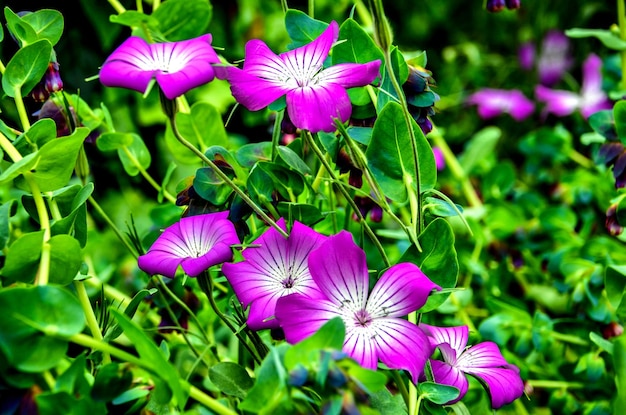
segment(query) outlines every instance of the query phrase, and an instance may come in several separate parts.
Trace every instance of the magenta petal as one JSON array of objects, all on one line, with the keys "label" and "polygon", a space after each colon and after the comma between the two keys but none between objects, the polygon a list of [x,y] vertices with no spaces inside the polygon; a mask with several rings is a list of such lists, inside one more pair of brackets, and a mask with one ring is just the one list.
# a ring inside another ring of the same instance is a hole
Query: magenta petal
[{"label": "magenta petal", "polygon": [[460,369],[469,373],[475,368],[504,366],[509,365],[503,357],[498,347],[495,343],[487,341],[470,347],[462,353],[457,362],[457,365]]},{"label": "magenta petal", "polygon": [[239,242],[234,225],[227,219],[228,211],[187,217],[165,229],[146,253],[138,258],[138,266],[144,271],[152,275],[159,274],[173,278],[179,265],[182,265],[184,271],[189,275],[194,277],[214,265],[230,260],[232,256],[232,250],[230,246]]},{"label": "magenta petal", "polygon": [[445,362],[437,360],[431,360],[430,362],[433,373],[434,381],[437,383],[455,387],[460,390],[459,396],[455,399],[447,403],[451,404],[463,398],[467,391],[469,386],[468,380],[463,372]]},{"label": "magenta petal", "polygon": [[[282,296],[294,293],[300,293],[310,296],[317,296],[317,288],[310,275],[307,261],[309,253],[323,242],[325,237],[299,222],[295,222],[288,238],[283,237],[276,229],[270,228],[254,241],[251,246],[243,251],[244,261],[232,264],[228,263],[223,265],[222,271],[231,284],[236,295],[240,302],[246,306],[250,305],[248,317],[248,326],[254,330],[277,327],[278,323],[273,317],[277,300]],[[281,228],[286,229],[282,218],[277,222]]]},{"label": "magenta petal", "polygon": [[466,326],[444,327],[433,326],[421,323],[419,326],[431,340],[431,344],[435,347],[444,344],[448,344],[454,352],[452,355],[454,358],[445,359],[450,363],[455,363],[457,358],[464,350],[467,344],[469,333],[469,328]]},{"label": "magenta petal", "polygon": [[326,295],[328,299],[339,307],[345,302],[349,302],[354,309],[359,310],[365,309],[367,299],[369,279],[365,253],[354,242],[352,236],[349,232],[342,230],[337,234],[328,238],[322,245],[310,254],[308,262],[311,275],[322,293]]},{"label": "magenta petal", "polygon": [[431,291],[435,289],[440,290],[441,288],[428,279],[424,273],[415,265],[411,263],[402,263],[394,266],[385,271],[379,280],[377,281],[370,294],[367,305],[367,309],[373,317],[397,317],[404,316],[422,307],[426,302]]},{"label": "magenta petal", "polygon": [[153,65],[150,47],[141,37],[129,37],[110,55],[102,66],[99,75],[100,80],[103,85],[110,87],[121,87],[135,90],[144,93],[149,83],[157,69]]},{"label": "magenta petal", "polygon": [[411,375],[413,382],[417,383],[418,378],[423,371],[426,362],[434,350],[429,344],[427,337],[417,326],[403,319],[395,318],[379,318],[373,324],[377,334],[372,338],[376,344],[376,348],[378,356],[382,362],[392,369],[407,370]]},{"label": "magenta petal", "polygon": [[265,80],[234,67],[230,67],[226,69],[227,71],[227,78],[231,86],[231,92],[234,98],[241,104],[251,111],[257,111],[267,106],[287,93],[291,88],[285,84],[270,80]]},{"label": "magenta petal", "polygon": [[349,88],[363,86],[370,84],[378,77],[381,64],[380,59],[363,64],[355,63],[344,63],[335,65],[323,70],[316,78],[325,83],[334,83],[339,85],[344,88]]},{"label": "magenta petal", "polygon": [[277,302],[275,312],[276,317],[284,331],[286,341],[292,344],[296,343],[307,338],[316,332],[324,323],[333,318],[339,316],[336,305],[327,300],[319,298],[315,299],[299,294],[292,294],[280,298]]},{"label": "magenta petal", "polygon": [[342,123],[347,121],[350,117],[352,110],[352,106],[348,95],[345,89],[336,84],[327,83],[329,84],[323,84],[298,88],[287,93],[287,107],[290,118],[293,124],[300,129],[305,129],[314,133],[322,131],[327,132],[332,132],[336,130],[334,119],[338,118]]},{"label": "magenta petal", "polygon": [[311,79],[319,70],[328,56],[333,43],[337,40],[339,32],[339,27],[337,21],[332,21],[326,29],[313,41],[301,47],[281,54],[280,58],[292,74],[298,74],[302,75],[304,79]]},{"label": "magenta petal", "polygon": [[508,365],[507,367],[491,368],[475,368],[470,371],[466,371],[466,373],[473,375],[485,384],[486,384],[488,392],[491,398],[492,407],[495,409],[499,408],[514,401],[522,396],[524,392],[524,385],[519,373],[519,369],[513,365]]},{"label": "magenta petal", "polygon": [[602,65],[602,61],[596,54],[592,54],[584,61],[582,70],[583,76],[583,80],[582,84],[581,91],[583,95],[587,92],[596,91],[602,91],[602,76],[601,71]]},{"label": "magenta petal", "polygon": [[552,90],[539,84],[535,89],[535,95],[538,101],[542,101],[546,104],[544,109],[545,113],[551,113],[559,117],[570,115],[579,107],[581,99],[578,95],[570,91],[558,90]]}]

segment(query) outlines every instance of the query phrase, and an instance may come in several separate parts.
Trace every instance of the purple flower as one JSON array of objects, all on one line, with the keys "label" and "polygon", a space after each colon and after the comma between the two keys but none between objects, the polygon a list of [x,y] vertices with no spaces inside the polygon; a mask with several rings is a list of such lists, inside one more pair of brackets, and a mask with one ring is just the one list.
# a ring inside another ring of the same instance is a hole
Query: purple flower
[{"label": "purple flower", "polygon": [[351,63],[341,63],[325,69],[323,65],[333,44],[338,38],[339,28],[337,23],[333,21],[325,31],[314,41],[302,47],[277,55],[272,52],[264,42],[254,39],[246,44],[243,69],[232,67],[216,68],[219,77],[227,79],[231,85],[231,91],[235,99],[251,111],[260,110],[285,95],[288,114],[295,127],[313,132],[325,131],[330,132],[335,131],[334,118],[338,118],[344,123],[350,118],[352,107],[346,88],[370,85],[379,75],[380,59],[365,64]]},{"label": "purple flower", "polygon": [[507,90],[486,88],[474,93],[467,98],[466,103],[470,104],[477,105],[479,116],[484,119],[492,118],[504,113],[509,113],[516,121],[522,121],[533,113],[534,109],[534,103],[530,100],[519,90]]},{"label": "purple flower", "polygon": [[446,165],[445,158],[443,152],[440,147],[434,146],[432,149],[435,160],[436,168],[439,172],[440,171],[444,169]]},{"label": "purple flower", "polygon": [[550,86],[555,84],[560,81],[564,73],[570,69],[573,62],[570,56],[570,44],[569,39],[564,33],[554,30],[550,30],[546,35],[543,40],[540,54],[537,63],[537,68],[539,79],[542,85]]},{"label": "purple flower", "polygon": [[317,249],[310,254],[308,260],[310,273],[320,292],[317,298],[294,294],[280,298],[276,307],[276,317],[284,331],[286,340],[291,343],[296,343],[312,335],[326,322],[335,317],[341,317],[346,327],[346,336],[342,350],[365,368],[376,369],[379,359],[390,368],[408,370],[415,383],[433,349],[424,333],[415,325],[402,317],[424,305],[431,291],[440,288],[426,277],[416,265],[409,263],[398,264],[388,269],[377,282],[369,294],[369,277],[365,253],[354,242],[350,233],[342,231],[328,239]]},{"label": "purple flower", "polygon": [[142,38],[133,36],[124,41],[107,59],[101,68],[99,76],[103,85],[111,87],[121,87],[135,90],[144,93],[154,77],[167,99],[171,100],[194,88],[209,82],[214,79],[215,74],[212,64],[220,62],[219,58],[211,46],[211,35],[207,34],[197,38],[178,42],[149,44]]},{"label": "purple flower", "polygon": [[517,367],[506,362],[496,344],[492,342],[484,342],[466,348],[469,331],[467,326],[443,328],[424,324],[420,324],[420,328],[427,334],[433,347],[438,347],[444,361],[430,359],[435,382],[459,388],[460,393],[459,397],[449,403],[456,402],[464,396],[468,389],[468,382],[466,374],[476,377],[486,386],[491,399],[492,407],[497,408],[512,402],[521,396],[524,391],[524,386]]},{"label": "purple flower", "polygon": [[538,85],[535,89],[536,98],[540,101],[545,102],[544,114],[551,113],[558,117],[567,116],[579,110],[585,119],[597,111],[612,108],[612,104],[607,95],[602,88],[602,76],[601,72],[602,62],[600,58],[595,54],[591,54],[584,62],[582,72],[583,79],[580,93],[562,90],[556,90],[550,89],[542,85]]},{"label": "purple flower", "polygon": [[179,264],[187,275],[195,277],[207,270],[212,266],[232,259],[232,250],[231,246],[240,243],[233,223],[227,219],[228,211],[185,217],[164,230],[146,253],[138,258],[138,267],[152,276],[157,273],[174,279]]},{"label": "purple flower", "polygon": [[[284,238],[276,229],[270,228],[247,248],[243,252],[244,261],[233,263],[225,263],[222,267],[222,271],[232,286],[237,297],[244,306],[250,306],[247,322],[248,326],[254,330],[279,327],[278,322],[274,317],[276,303],[280,297],[294,293],[305,295],[316,294],[317,288],[310,275],[307,260],[309,253],[320,245],[327,238],[308,227],[295,221],[288,238]],[[286,229],[282,217],[277,223],[281,228]]]}]

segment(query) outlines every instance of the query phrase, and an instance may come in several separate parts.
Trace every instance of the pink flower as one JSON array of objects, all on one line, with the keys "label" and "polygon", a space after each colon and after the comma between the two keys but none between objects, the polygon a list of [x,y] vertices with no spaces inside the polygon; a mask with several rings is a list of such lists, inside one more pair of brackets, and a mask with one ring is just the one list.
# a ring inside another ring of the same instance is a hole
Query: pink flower
[{"label": "pink flower", "polygon": [[470,104],[477,105],[479,116],[484,119],[492,118],[507,112],[517,121],[522,121],[533,113],[535,107],[534,103],[530,100],[519,90],[508,90],[485,88],[471,95],[467,98],[466,103]]},{"label": "pink flower", "polygon": [[431,359],[431,366],[435,382],[455,387],[460,391],[459,396],[448,404],[459,401],[466,394],[469,384],[465,374],[474,376],[487,386],[487,390],[491,398],[492,408],[498,408],[512,402],[521,396],[524,391],[524,385],[517,367],[506,362],[496,344],[492,342],[484,342],[466,348],[470,329],[466,326],[443,328],[424,324],[420,324],[420,328],[427,334],[433,347],[437,347],[441,353],[443,361]]},{"label": "pink flower", "polygon": [[129,88],[144,93],[154,77],[167,99],[171,100],[185,93],[191,89],[212,81],[215,75],[212,64],[220,62],[219,58],[211,46],[211,35],[207,34],[197,38],[178,42],[149,44],[142,38],[133,36],[124,41],[107,59],[101,68],[99,76],[100,80],[104,86]]},{"label": "pink flower", "polygon": [[535,89],[535,94],[537,99],[546,103],[543,112],[546,115],[551,113],[558,117],[565,117],[579,110],[585,119],[597,111],[612,108],[612,104],[607,95],[602,88],[602,77],[601,73],[602,63],[601,59],[595,54],[591,54],[584,62],[582,72],[583,79],[580,93],[562,90],[556,90],[548,88],[542,85],[538,85]]},{"label": "pink flower", "polygon": [[151,275],[158,274],[173,278],[180,265],[187,275],[195,277],[211,267],[232,259],[232,245],[239,244],[239,240],[233,223],[227,219],[228,211],[185,217],[164,230],[146,253],[138,258],[138,267]]},{"label": "pink flower", "polygon": [[279,298],[276,308],[276,317],[284,331],[286,340],[291,343],[296,343],[312,335],[326,322],[335,317],[341,317],[346,327],[346,336],[342,350],[365,368],[376,369],[379,359],[390,368],[407,370],[415,383],[433,350],[425,334],[415,325],[402,317],[422,307],[433,289],[440,290],[438,286],[428,279],[416,265],[409,263],[398,264],[385,271],[370,292],[369,287],[369,276],[365,254],[354,242],[350,233],[343,231],[330,237],[308,256],[309,273],[319,289],[319,296],[294,294]]},{"label": "pink flower", "polygon": [[[309,254],[313,249],[317,248],[326,237],[299,222],[295,222],[288,238],[284,238],[276,229],[270,228],[243,251],[244,261],[223,264],[222,271],[230,283],[239,301],[245,306],[250,306],[247,322],[248,326],[253,330],[279,327],[278,322],[274,317],[276,303],[280,297],[294,293],[307,295],[318,290],[310,275],[307,260]],[[281,228],[285,229],[284,218],[277,222]]]},{"label": "pink flower", "polygon": [[334,119],[338,118],[342,122],[346,122],[353,111],[346,89],[371,84],[379,75],[380,61],[376,60],[365,64],[353,63],[344,63],[325,68],[323,66],[333,44],[337,40],[339,32],[338,24],[333,21],[325,31],[314,41],[302,47],[277,55],[272,52],[265,43],[259,40],[251,40],[246,45],[243,69],[232,67],[216,67],[218,77],[227,79],[231,85],[231,91],[236,100],[251,111],[259,110],[286,95],[287,112],[293,124],[298,128],[316,132],[323,131],[330,132],[335,131]]}]

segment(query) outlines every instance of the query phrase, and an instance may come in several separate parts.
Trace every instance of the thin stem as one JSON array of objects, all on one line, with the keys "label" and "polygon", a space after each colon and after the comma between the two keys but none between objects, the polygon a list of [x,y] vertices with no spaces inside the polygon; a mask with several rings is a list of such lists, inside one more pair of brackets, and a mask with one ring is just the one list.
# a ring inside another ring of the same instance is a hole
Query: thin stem
[{"label": "thin stem", "polygon": [[[105,342],[96,340],[92,337],[80,333],[64,339],[82,346],[107,353],[121,360],[145,369],[152,372],[152,367],[141,359],[131,354],[117,348]],[[191,397],[208,408],[220,415],[238,415],[236,412],[224,406],[216,400],[203,392],[193,385],[189,385],[189,392]]]},{"label": "thin stem", "polygon": [[182,136],[178,130],[176,125],[175,118],[171,117],[170,121],[174,135],[181,143],[195,154],[215,172],[228,186],[232,188],[239,197],[258,215],[262,218],[264,222],[275,228],[283,237],[288,237],[288,234],[276,224],[276,222],[272,219],[242,190],[210,159]]},{"label": "thin stem", "polygon": [[273,127],[272,136],[271,161],[275,161],[278,154],[278,149],[281,133],[281,124],[284,117],[284,110],[277,112]]},{"label": "thin stem", "polygon": [[[624,0],[617,0],[617,6],[618,22],[620,38],[622,41],[626,41],[626,8]],[[621,63],[621,75],[620,86],[622,91],[626,90],[626,50],[622,50],[620,53]]]},{"label": "thin stem", "polygon": [[[73,281],[77,294],[78,298],[86,318],[87,325],[94,339],[99,341],[103,341],[103,336],[87,292],[84,281],[75,280]],[[107,364],[111,362],[111,358],[109,353],[103,352],[102,364]]]},{"label": "thin stem", "polygon": [[241,333],[230,321],[227,316],[222,313],[215,301],[213,294],[213,281],[208,271],[206,271],[199,276],[198,277],[198,282],[205,293],[209,301],[211,307],[215,313],[224,323],[238,339],[242,345],[246,348],[256,362],[260,364],[262,359],[254,351],[241,334]]},{"label": "thin stem", "polygon": [[108,0],[109,3],[119,15],[125,12],[126,10],[122,4],[117,0]]},{"label": "thin stem", "polygon": [[16,87],[14,90],[14,98],[16,109],[17,109],[22,126],[22,131],[26,131],[30,129],[30,122],[22,97],[20,88]]},{"label": "thin stem", "polygon": [[440,149],[444,157],[447,166],[455,179],[461,183],[463,193],[470,207],[482,207],[482,202],[463,168],[443,137],[439,132],[437,128],[433,128],[433,130],[429,136],[432,140],[434,145]]},{"label": "thin stem", "polygon": [[124,152],[134,166],[157,192],[162,193],[165,198],[172,203],[176,203],[176,198],[171,195],[168,191],[160,186],[145,169],[141,165],[137,159],[130,151],[127,147],[123,147]]},{"label": "thin stem", "polygon": [[553,389],[581,389],[587,387],[587,384],[578,382],[559,381],[553,380],[538,380],[530,379],[525,382],[534,388]]},{"label": "thin stem", "polygon": [[136,258],[138,257],[136,250],[128,241],[119,230],[115,224],[92,196],[87,199],[91,204],[107,223],[111,228],[118,238],[126,247],[132,255]]},{"label": "thin stem", "polygon": [[356,204],[351,196],[339,180],[326,159],[324,154],[316,143],[310,131],[304,131],[304,135],[309,145],[326,170],[333,182],[338,184],[338,188],[344,197],[346,201],[351,207],[358,218],[366,233],[379,251],[384,262],[387,267],[391,266],[391,263],[383,247],[371,228],[361,213]]}]

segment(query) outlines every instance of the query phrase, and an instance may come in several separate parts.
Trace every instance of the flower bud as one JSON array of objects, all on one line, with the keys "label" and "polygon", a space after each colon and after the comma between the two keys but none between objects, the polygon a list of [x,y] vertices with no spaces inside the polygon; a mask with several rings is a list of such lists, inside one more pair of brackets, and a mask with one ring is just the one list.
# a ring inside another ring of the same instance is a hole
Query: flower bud
[{"label": "flower bud", "polygon": [[498,12],[502,11],[505,7],[506,5],[505,0],[487,0],[486,9],[490,12]]}]

